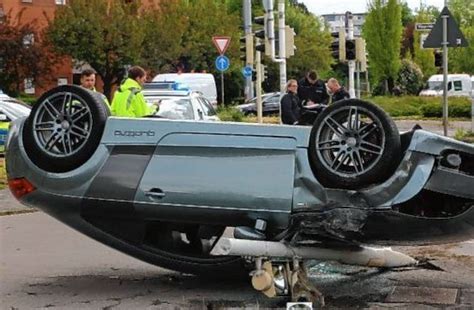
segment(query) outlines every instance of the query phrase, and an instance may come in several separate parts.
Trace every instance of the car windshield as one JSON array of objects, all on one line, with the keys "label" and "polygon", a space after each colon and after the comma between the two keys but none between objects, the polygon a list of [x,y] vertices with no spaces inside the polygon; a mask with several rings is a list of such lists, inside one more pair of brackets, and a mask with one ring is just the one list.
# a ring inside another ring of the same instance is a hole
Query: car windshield
[{"label": "car windshield", "polygon": [[441,81],[428,81],[428,89],[431,90],[437,90],[437,91],[442,89],[443,86]]},{"label": "car windshield", "polygon": [[190,120],[194,119],[194,114],[192,106],[190,99],[178,98],[162,98],[159,107],[159,111],[155,114],[164,118],[173,119],[190,119]]}]

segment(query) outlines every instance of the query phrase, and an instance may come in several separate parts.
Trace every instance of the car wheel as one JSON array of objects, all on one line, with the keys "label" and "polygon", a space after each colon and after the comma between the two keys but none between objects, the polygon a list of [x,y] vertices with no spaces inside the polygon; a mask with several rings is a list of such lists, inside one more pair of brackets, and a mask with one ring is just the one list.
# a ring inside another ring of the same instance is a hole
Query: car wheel
[{"label": "car wheel", "polygon": [[106,104],[100,96],[81,87],[70,85],[64,85],[50,90],[41,96],[34,106],[24,126],[23,135],[24,146],[27,153],[32,162],[42,169],[51,172],[64,172],[72,170],[84,164],[96,150],[101,139],[106,120],[110,113]]},{"label": "car wheel", "polygon": [[334,188],[356,189],[366,187],[372,184],[383,181],[391,175],[400,162],[401,147],[399,134],[396,125],[384,111],[371,103],[354,99],[350,99],[335,103],[321,112],[314,122],[310,136],[309,151],[310,164],[316,177],[323,186]]}]

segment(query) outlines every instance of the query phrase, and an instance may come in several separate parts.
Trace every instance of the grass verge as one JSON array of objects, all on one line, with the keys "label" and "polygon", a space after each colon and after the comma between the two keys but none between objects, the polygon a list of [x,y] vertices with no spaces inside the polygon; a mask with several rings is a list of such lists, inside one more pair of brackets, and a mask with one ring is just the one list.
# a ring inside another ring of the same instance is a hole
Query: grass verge
[{"label": "grass verge", "polygon": [[474,132],[470,131],[467,131],[463,129],[458,129],[455,134],[454,137],[456,139],[465,142],[474,144]]}]

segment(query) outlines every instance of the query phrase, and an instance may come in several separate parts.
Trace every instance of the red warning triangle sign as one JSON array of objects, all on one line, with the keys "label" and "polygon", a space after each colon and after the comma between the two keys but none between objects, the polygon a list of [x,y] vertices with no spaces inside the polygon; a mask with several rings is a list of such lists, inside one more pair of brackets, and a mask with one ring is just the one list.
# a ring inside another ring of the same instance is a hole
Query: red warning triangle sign
[{"label": "red warning triangle sign", "polygon": [[221,55],[225,53],[225,52],[229,46],[231,38],[232,37],[224,36],[216,36],[212,37],[213,42],[216,47],[218,51]]}]

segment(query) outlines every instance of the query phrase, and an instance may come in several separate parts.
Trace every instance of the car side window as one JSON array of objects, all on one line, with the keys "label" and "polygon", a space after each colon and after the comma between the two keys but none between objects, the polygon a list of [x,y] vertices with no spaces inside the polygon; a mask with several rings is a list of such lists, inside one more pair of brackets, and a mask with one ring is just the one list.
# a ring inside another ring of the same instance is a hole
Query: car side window
[{"label": "car side window", "polygon": [[454,87],[454,91],[462,91],[462,82],[458,80],[459,81],[454,81],[453,83]]},{"label": "car side window", "polygon": [[203,105],[203,104],[200,99],[201,98],[196,98],[194,99],[197,104],[197,107],[200,112],[203,116],[207,116],[207,112]]},{"label": "car side window", "polygon": [[204,108],[207,112],[206,112],[208,116],[213,116],[217,114],[214,108],[210,102],[206,99],[204,98],[200,98],[203,106]]}]

